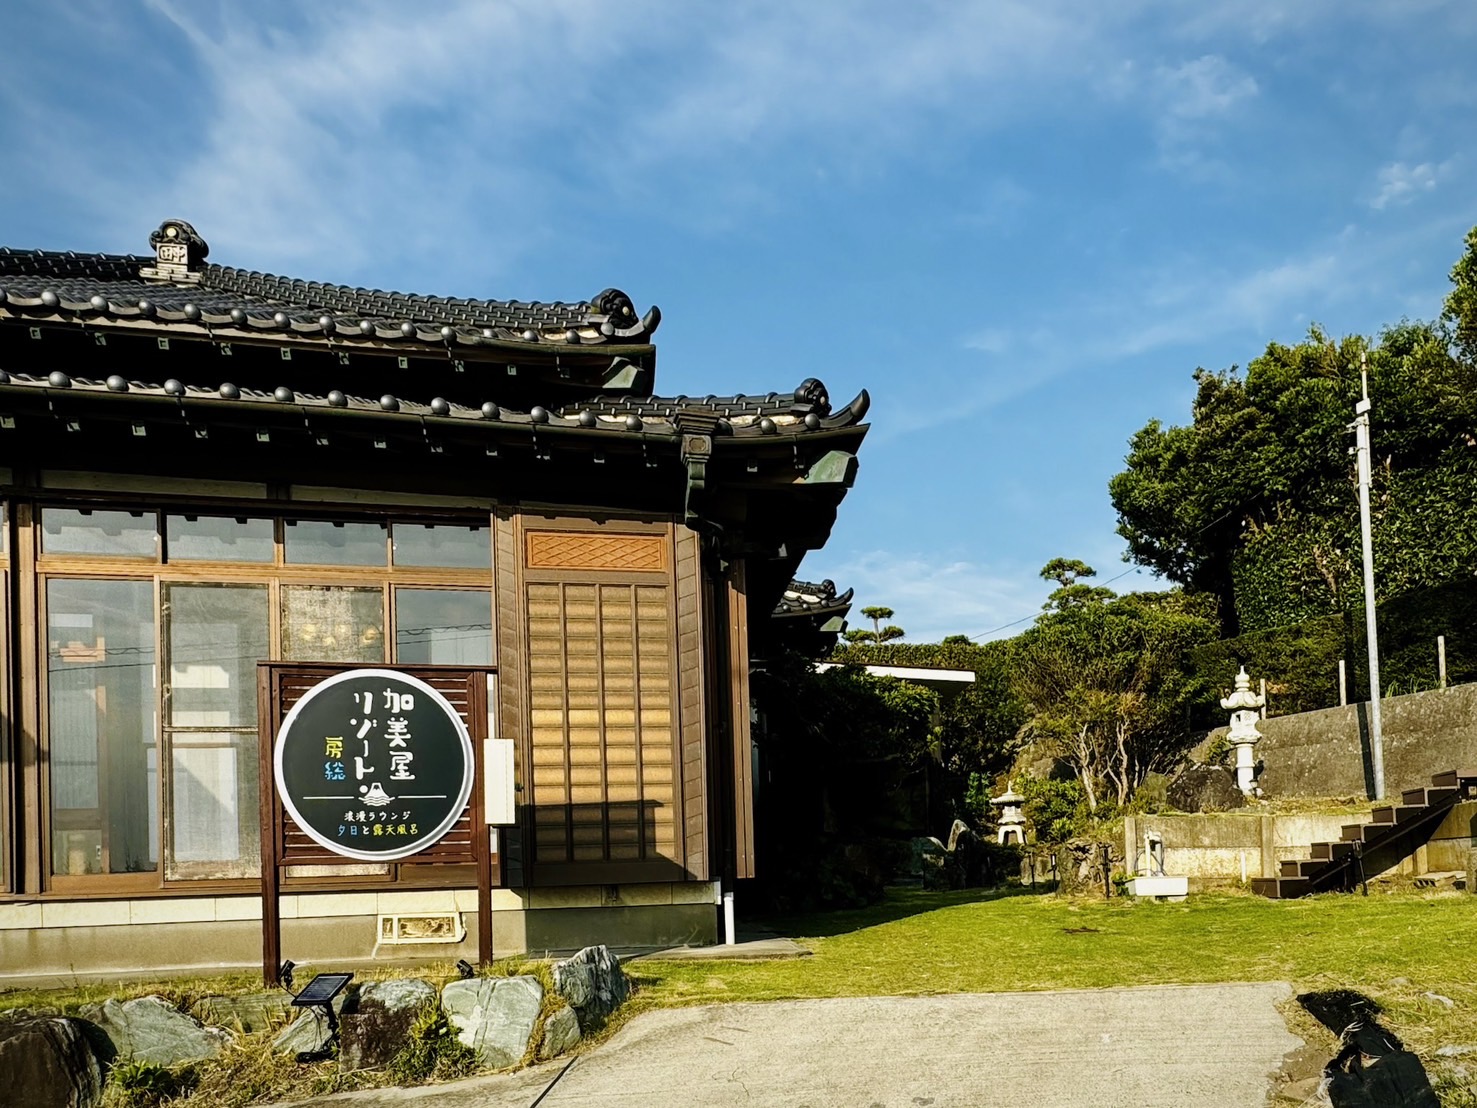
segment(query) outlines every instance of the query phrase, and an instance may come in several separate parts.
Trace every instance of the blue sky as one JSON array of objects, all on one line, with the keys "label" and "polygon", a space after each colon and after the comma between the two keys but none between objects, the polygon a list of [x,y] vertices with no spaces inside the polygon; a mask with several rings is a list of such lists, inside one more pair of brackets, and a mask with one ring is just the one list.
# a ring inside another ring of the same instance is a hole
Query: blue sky
[{"label": "blue sky", "polygon": [[[1464,233],[1477,219],[1477,7],[1468,0],[1287,0],[868,3],[595,3],[590,0],[250,3],[7,0],[0,9],[0,245],[140,253],[165,215],[193,221],[221,263],[409,291],[519,299],[584,299],[610,284],[662,309],[658,387],[663,393],[783,390],[818,375],[839,404],[867,386],[874,428],[830,544],[801,568],[893,608],[912,640],[988,632],[1034,613],[1047,590],[1035,573],[1053,555],[1084,557],[1108,579],[1126,570],[1105,483],[1121,466],[1129,435],[1151,418],[1186,422],[1194,368],[1244,364],[1270,340],[1296,341],[1315,320],[1336,335],[1437,314]],[[1136,570],[1114,587],[1152,587]]]}]

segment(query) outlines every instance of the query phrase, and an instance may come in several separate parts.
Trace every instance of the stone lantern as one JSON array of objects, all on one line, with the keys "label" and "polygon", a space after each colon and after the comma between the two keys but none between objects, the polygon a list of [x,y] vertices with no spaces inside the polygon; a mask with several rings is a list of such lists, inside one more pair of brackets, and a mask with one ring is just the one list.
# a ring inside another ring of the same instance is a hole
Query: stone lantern
[{"label": "stone lantern", "polygon": [[1012,841],[1024,847],[1025,841],[1025,820],[1022,807],[1025,798],[1013,789],[1013,780],[1009,780],[1005,793],[988,801],[992,806],[999,809],[997,843],[1001,844]]},{"label": "stone lantern", "polygon": [[1237,785],[1244,794],[1250,796],[1260,795],[1254,781],[1254,762],[1253,747],[1262,737],[1256,726],[1259,711],[1265,704],[1265,697],[1251,691],[1250,679],[1243,665],[1236,677],[1234,690],[1230,696],[1222,699],[1220,703],[1223,708],[1231,711],[1228,740],[1235,748]]}]

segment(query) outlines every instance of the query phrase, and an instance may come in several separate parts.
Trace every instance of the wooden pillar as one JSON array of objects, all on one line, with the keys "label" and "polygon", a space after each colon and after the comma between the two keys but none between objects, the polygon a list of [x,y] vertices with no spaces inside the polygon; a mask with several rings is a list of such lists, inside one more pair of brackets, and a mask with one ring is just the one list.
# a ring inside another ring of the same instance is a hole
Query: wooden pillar
[{"label": "wooden pillar", "polygon": [[751,878],[755,875],[754,852],[752,757],[749,680],[748,613],[745,562],[740,558],[731,565],[726,585],[727,607],[727,670],[730,753],[732,767],[733,875],[737,878]]},{"label": "wooden pillar", "polygon": [[41,750],[42,730],[40,704],[46,631],[41,627],[35,562],[36,540],[35,531],[39,517],[33,502],[19,501],[13,504],[16,518],[15,545],[10,558],[15,601],[13,642],[16,661],[16,680],[12,710],[16,776],[17,830],[20,849],[13,856],[19,868],[15,890],[33,896],[43,891],[46,866],[44,814],[46,810]]}]

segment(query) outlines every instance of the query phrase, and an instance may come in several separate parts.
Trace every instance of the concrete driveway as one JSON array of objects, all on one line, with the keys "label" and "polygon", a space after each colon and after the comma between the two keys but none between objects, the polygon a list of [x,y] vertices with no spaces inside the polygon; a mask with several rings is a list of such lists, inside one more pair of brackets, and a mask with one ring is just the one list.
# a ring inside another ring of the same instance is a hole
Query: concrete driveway
[{"label": "concrete driveway", "polygon": [[320,1099],[357,1108],[570,1108],[687,1108],[691,1106],[787,1106],[791,1108],[944,1108],[948,1106],[1041,1106],[1045,1108],[1243,1108],[1266,1104],[1271,1074],[1301,1041],[1289,1033],[1274,1006],[1292,994],[1283,982],[1202,986],[1174,986],[908,998],[879,997],[722,1005],[654,1012],[634,1020],[600,1048],[578,1058],[519,1073],[412,1090],[375,1090]]}]

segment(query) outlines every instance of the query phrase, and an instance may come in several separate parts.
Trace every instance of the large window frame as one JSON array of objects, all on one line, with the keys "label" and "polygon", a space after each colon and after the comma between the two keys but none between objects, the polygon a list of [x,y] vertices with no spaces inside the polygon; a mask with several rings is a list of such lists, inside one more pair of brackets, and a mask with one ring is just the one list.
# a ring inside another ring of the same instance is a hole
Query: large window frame
[{"label": "large window frame", "polygon": [[[332,507],[274,501],[222,504],[159,499],[148,503],[94,497],[50,497],[40,500],[29,516],[35,524],[16,537],[34,551],[34,591],[37,616],[33,642],[19,644],[32,653],[38,676],[37,732],[41,745],[39,828],[42,889],[51,894],[107,896],[245,891],[259,888],[258,877],[170,876],[167,860],[173,833],[172,774],[174,736],[198,733],[201,728],[173,724],[169,714],[172,689],[165,598],[170,587],[187,585],[254,586],[267,590],[269,660],[283,660],[283,590],[296,585],[377,589],[381,599],[383,664],[397,661],[398,623],[397,588],[484,592],[492,651],[496,651],[492,520],[487,513],[418,512],[404,509],[336,510]],[[157,869],[141,873],[55,874],[53,870],[53,824],[47,670],[48,584],[58,580],[150,581],[153,592],[155,680],[153,689],[156,736]],[[42,552],[43,519],[48,508],[153,513],[158,537],[154,557]],[[273,556],[272,561],[169,560],[167,516],[266,518],[272,520]],[[340,565],[289,561],[286,546],[288,520],[353,524],[373,523],[384,526],[385,557],[381,565]],[[394,528],[398,525],[478,528],[488,548],[487,568],[397,565],[394,560]],[[287,885],[333,887],[333,875],[313,875]],[[474,874],[439,874],[443,884],[471,884]],[[378,879],[392,885],[399,880],[398,867],[388,866]],[[16,827],[9,812],[0,812],[8,832]],[[14,879],[12,867],[0,869],[0,882]],[[14,842],[8,835],[0,841],[8,855]],[[8,572],[8,563],[0,562],[0,577]],[[9,781],[0,805],[8,804]]]}]

